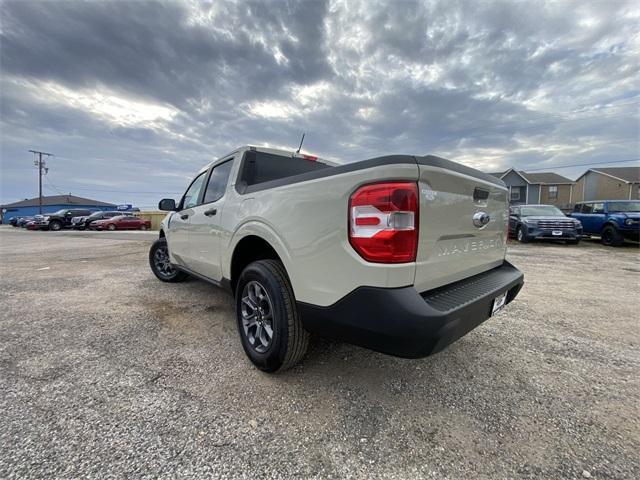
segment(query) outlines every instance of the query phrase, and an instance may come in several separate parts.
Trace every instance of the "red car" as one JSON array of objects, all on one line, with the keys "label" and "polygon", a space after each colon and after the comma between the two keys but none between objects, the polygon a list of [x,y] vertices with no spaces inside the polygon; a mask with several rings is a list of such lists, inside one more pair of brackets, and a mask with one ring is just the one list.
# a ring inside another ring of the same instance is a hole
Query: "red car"
[{"label": "red car", "polygon": [[125,216],[123,215],[90,222],[89,228],[95,230],[146,230],[151,228],[151,222],[134,216],[129,215]]}]

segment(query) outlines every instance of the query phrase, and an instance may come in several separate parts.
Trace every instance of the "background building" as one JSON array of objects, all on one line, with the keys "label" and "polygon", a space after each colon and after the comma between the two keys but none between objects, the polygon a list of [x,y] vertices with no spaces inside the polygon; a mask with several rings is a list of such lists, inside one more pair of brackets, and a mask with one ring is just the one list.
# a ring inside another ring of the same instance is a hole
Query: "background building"
[{"label": "background building", "polygon": [[514,205],[523,204],[548,204],[555,205],[563,209],[570,209],[573,202],[573,191],[574,181],[553,172],[544,172],[530,173],[510,169],[505,172],[490,173],[503,180],[509,189],[510,204]]},{"label": "background building", "polygon": [[[95,210],[115,210],[117,205],[100,201],[70,195],[42,196],[42,214],[51,213],[66,208],[83,208]],[[37,198],[27,199],[17,202],[1,206],[2,216],[2,223],[8,223],[11,218],[17,216],[32,216],[38,214],[39,206],[39,199]]]},{"label": "background building", "polygon": [[610,168],[594,168],[588,170],[576,180],[574,190],[575,194],[572,202],[596,200],[640,199],[640,167],[612,167]]}]

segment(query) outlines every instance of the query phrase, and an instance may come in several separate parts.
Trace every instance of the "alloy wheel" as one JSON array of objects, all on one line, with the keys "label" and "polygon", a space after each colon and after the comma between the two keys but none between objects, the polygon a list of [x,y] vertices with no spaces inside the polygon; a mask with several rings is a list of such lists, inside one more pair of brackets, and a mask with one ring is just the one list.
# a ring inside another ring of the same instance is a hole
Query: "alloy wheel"
[{"label": "alloy wheel", "polygon": [[154,260],[154,265],[157,271],[164,277],[169,278],[176,274],[176,270],[172,265],[169,257],[168,250],[166,246],[162,246],[157,248],[153,256]]},{"label": "alloy wheel", "polygon": [[256,352],[261,353],[266,352],[271,344],[273,337],[273,330],[274,324],[272,303],[265,289],[259,282],[252,280],[245,285],[242,292],[241,311],[243,331],[250,345]]}]

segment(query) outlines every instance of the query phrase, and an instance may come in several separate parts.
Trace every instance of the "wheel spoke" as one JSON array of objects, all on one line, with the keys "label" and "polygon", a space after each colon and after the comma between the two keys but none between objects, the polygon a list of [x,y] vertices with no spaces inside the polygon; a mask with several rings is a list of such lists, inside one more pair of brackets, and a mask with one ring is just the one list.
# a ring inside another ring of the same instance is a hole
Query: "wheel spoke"
[{"label": "wheel spoke", "polygon": [[258,341],[264,345],[262,338],[263,329],[261,324],[259,323],[258,322],[255,334],[255,339],[254,344],[257,344]]},{"label": "wheel spoke", "polygon": [[267,343],[270,342],[273,336],[273,330],[271,326],[269,324],[265,323],[263,326],[263,327],[265,334],[265,338]]},{"label": "wheel spoke", "polygon": [[246,306],[251,309],[254,314],[256,310],[256,306],[252,299],[249,297],[245,297],[242,299],[242,303]]}]

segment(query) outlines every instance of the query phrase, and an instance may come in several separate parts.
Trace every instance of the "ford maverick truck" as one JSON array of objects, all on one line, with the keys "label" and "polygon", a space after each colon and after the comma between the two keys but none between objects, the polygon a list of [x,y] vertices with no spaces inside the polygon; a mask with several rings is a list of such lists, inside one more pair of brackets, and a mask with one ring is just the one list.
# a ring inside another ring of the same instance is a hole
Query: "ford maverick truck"
[{"label": "ford maverick truck", "polygon": [[177,282],[191,276],[228,288],[234,294],[238,331],[245,353],[258,368],[268,372],[287,369],[302,360],[310,334],[317,334],[400,357],[417,358],[436,353],[481,324],[515,298],[523,284],[523,274],[505,259],[508,224],[507,189],[501,179],[435,156],[391,155],[343,165],[306,155],[258,147],[243,147],[200,169],[177,205],[174,199],[162,199],[158,208],[169,211],[162,223],[159,237],[148,252],[151,269],[160,281]]}]

